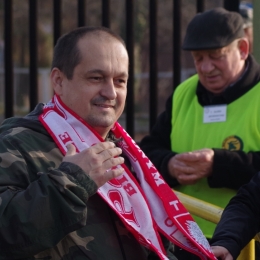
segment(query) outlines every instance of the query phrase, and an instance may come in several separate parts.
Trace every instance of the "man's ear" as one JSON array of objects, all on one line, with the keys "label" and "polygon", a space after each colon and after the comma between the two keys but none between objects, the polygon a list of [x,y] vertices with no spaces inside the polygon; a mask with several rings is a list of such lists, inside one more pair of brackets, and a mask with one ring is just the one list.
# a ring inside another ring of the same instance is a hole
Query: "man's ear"
[{"label": "man's ear", "polygon": [[242,60],[246,60],[248,56],[249,52],[249,43],[247,38],[241,38],[238,43],[238,47],[240,52],[240,55]]},{"label": "man's ear", "polygon": [[52,87],[53,88],[55,93],[60,96],[62,93],[62,83],[64,79],[64,75],[59,69],[55,67],[56,68],[53,68],[50,74],[50,78]]}]

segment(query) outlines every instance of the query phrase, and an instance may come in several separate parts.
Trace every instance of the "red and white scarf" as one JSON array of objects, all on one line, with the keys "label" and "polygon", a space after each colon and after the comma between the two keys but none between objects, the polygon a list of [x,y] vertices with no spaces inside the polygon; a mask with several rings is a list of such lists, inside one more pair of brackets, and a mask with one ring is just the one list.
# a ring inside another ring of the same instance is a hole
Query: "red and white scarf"
[{"label": "red and white scarf", "polygon": [[[139,183],[124,164],[116,167],[123,167],[125,171],[122,175],[108,182],[98,189],[98,193],[117,214],[126,227],[135,237],[141,244],[157,253],[160,259],[168,259],[160,238],[159,233],[163,234],[168,239],[180,247],[197,255],[203,260],[212,259],[216,259],[210,249],[208,242],[202,233],[199,227],[171,189],[166,183],[152,163],[132,139],[120,125],[116,122],[111,130],[116,137],[122,139],[118,145],[128,157],[137,176]],[[66,145],[73,143],[78,151],[91,147],[94,144],[104,141],[97,132],[63,103],[59,97],[55,95],[51,101],[45,105],[42,113],[39,118],[41,122],[50,134],[61,151],[65,155],[67,150]]]}]

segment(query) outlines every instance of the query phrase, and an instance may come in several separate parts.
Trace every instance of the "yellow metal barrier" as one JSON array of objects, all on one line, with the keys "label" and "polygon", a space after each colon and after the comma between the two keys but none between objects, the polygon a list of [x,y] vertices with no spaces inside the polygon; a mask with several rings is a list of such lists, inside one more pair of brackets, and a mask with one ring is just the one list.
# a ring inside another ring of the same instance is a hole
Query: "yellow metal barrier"
[{"label": "yellow metal barrier", "polygon": [[[190,213],[216,224],[218,223],[222,214],[223,210],[223,209],[219,207],[206,202],[195,198],[177,191],[173,190],[180,200],[185,207]],[[237,260],[255,260],[255,241],[253,238],[248,244],[241,252]]]}]

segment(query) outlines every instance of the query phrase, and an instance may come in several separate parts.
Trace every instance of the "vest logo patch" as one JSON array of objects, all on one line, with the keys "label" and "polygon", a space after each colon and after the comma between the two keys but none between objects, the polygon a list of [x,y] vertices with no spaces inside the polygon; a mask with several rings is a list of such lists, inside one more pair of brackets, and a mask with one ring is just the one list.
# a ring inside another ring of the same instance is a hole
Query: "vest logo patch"
[{"label": "vest logo patch", "polygon": [[230,136],[228,137],[224,140],[222,144],[222,148],[228,150],[232,151],[236,151],[243,150],[243,142],[241,138],[237,136]]}]

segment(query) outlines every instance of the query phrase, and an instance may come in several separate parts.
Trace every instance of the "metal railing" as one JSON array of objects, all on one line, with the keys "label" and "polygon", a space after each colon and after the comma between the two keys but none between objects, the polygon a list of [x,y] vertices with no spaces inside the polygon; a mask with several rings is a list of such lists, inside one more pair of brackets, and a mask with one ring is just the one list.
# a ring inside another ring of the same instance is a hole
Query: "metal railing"
[{"label": "metal railing", "polygon": [[[14,81],[12,53],[13,39],[13,16],[12,9],[14,4],[13,0],[4,0],[4,51],[5,91],[4,114],[4,118],[10,117],[14,115]],[[158,109],[157,95],[158,93],[157,38],[157,24],[158,0],[149,0],[149,28],[150,32],[149,43],[150,47],[149,56],[150,65],[149,76],[149,129],[153,126],[157,117]],[[126,103],[126,131],[134,138],[135,134],[134,113],[134,86],[135,82],[134,69],[135,64],[134,55],[134,11],[136,0],[125,0],[125,20],[126,36],[126,44],[130,60],[128,91]],[[29,84],[29,106],[31,111],[38,102],[37,79],[38,64],[37,55],[37,22],[38,18],[37,11],[37,6],[38,0],[28,0],[29,10],[29,45],[30,49]],[[173,49],[173,90],[181,82],[181,30],[182,0],[172,0],[173,12],[172,18],[173,28],[172,36],[174,40],[172,43]],[[62,0],[53,0],[53,33],[54,45],[61,34]],[[101,6],[102,10],[101,21],[103,26],[110,27],[110,0],[102,0]],[[81,26],[85,25],[85,8],[87,4],[87,0],[77,0],[78,11],[77,14],[77,25]],[[240,0],[224,0],[223,5],[226,9],[238,11],[239,4]],[[205,8],[206,0],[197,0],[196,3],[197,12],[202,12]]]},{"label": "metal railing", "polygon": [[[174,192],[185,207],[189,212],[190,213],[194,215],[202,218],[213,223],[217,224],[219,221],[223,211],[223,209],[219,207],[214,205],[198,199],[182,193],[177,191],[173,190]],[[253,238],[244,248],[241,252],[237,260],[255,260],[255,241]]]}]

